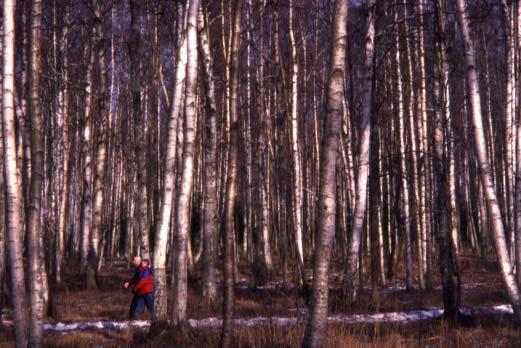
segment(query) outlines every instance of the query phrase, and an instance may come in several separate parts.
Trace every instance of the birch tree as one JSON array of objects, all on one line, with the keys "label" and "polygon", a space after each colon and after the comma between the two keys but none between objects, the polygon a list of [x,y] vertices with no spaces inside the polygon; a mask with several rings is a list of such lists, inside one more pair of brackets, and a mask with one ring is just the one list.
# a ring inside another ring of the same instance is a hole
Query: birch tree
[{"label": "birch tree", "polygon": [[206,135],[205,154],[204,223],[203,248],[203,298],[211,305],[216,301],[217,293],[217,289],[215,269],[218,242],[217,225],[218,227],[217,212],[216,171],[217,149],[217,110],[213,71],[213,60],[210,49],[210,44],[209,31],[205,19],[204,13],[201,7],[198,14],[199,48],[203,59],[201,63],[204,76],[204,83],[206,103],[206,117],[205,121]]},{"label": "birch tree", "polygon": [[182,170],[182,176],[178,201],[177,212],[177,226],[175,238],[175,253],[173,315],[173,326],[182,329],[186,324],[186,311],[188,291],[187,286],[187,244],[188,234],[190,227],[190,200],[192,193],[194,177],[194,144],[196,129],[196,97],[195,99],[198,67],[197,34],[197,19],[199,7],[199,0],[190,0],[187,11],[186,43],[187,47],[187,55],[185,91],[184,115],[185,119]]},{"label": "birch tree", "polygon": [[161,328],[167,324],[167,293],[166,270],[167,242],[172,214],[174,198],[174,192],[176,153],[177,142],[176,135],[178,128],[180,114],[181,110],[186,72],[186,51],[187,47],[186,36],[185,6],[181,4],[177,4],[177,21],[176,25],[177,29],[179,49],[176,58],[176,71],[170,111],[168,121],[168,130],[166,136],[166,148],[165,167],[163,173],[163,189],[161,197],[161,205],[159,225],[156,235],[153,264],[154,264],[155,305],[151,332]]},{"label": "birch tree", "polygon": [[459,312],[461,284],[460,285],[459,270],[456,249],[456,244],[453,242],[449,219],[451,208],[449,176],[451,163],[448,159],[449,155],[446,146],[445,134],[450,134],[447,130],[449,113],[448,102],[448,72],[446,46],[446,27],[444,15],[445,11],[444,0],[437,0],[435,4],[437,62],[435,69],[436,79],[434,84],[435,104],[435,130],[434,134],[435,166],[435,178],[436,186],[435,201],[436,205],[435,217],[439,248],[439,261],[442,283],[444,306],[444,317],[453,320],[457,319]]},{"label": "birch tree", "polygon": [[81,253],[80,257],[81,261],[80,270],[84,283],[85,288],[97,287],[91,282],[94,280],[92,267],[88,260],[90,241],[90,234],[92,223],[92,194],[91,192],[92,178],[92,113],[93,93],[92,89],[93,83],[93,67],[95,59],[95,51],[94,47],[86,48],[86,55],[88,60],[87,67],[87,82],[85,88],[85,103],[83,124],[82,137],[83,194],[82,195],[81,222]]},{"label": "birch tree", "polygon": [[31,172],[28,214],[26,223],[29,253],[30,311],[29,345],[33,347],[41,346],[43,331],[43,316],[44,306],[42,273],[45,272],[41,255],[39,240],[42,234],[41,215],[42,192],[44,177],[44,122],[40,104],[40,83],[41,59],[40,50],[41,44],[40,40],[41,26],[41,1],[36,0],[31,3],[31,24],[29,74],[29,110],[31,122]]},{"label": "birch tree", "polygon": [[362,230],[366,211],[370,154],[370,139],[371,129],[373,69],[375,26],[375,12],[376,0],[367,0],[366,7],[367,30],[365,40],[365,56],[363,78],[362,105],[362,115],[357,179],[355,205],[352,226],[352,231],[348,254],[348,259],[344,279],[343,291],[349,302],[353,303],[356,299],[357,295],[359,280],[359,256]]},{"label": "birch tree", "polygon": [[512,307],[517,318],[521,321],[521,298],[510,261],[509,256],[501,213],[491,175],[491,169],[487,151],[482,117],[480,88],[477,71],[475,50],[473,41],[470,35],[469,22],[467,12],[467,4],[466,0],[456,0],[457,17],[463,40],[465,52],[466,68],[467,66],[466,77],[470,95],[470,104],[472,112],[472,120],[474,128],[474,143],[480,174],[480,180],[485,196],[491,222],[494,242],[498,261],[503,281],[505,285]]},{"label": "birch tree", "polygon": [[302,215],[303,207],[302,202],[301,167],[300,162],[298,114],[299,97],[298,78],[299,68],[297,50],[295,38],[294,25],[295,7],[294,0],[289,0],[289,31],[291,51],[291,138],[292,148],[293,170],[293,180],[294,202],[292,205],[293,209],[293,215],[295,230],[295,237],[297,249],[297,255],[299,258],[299,263],[303,266],[304,261],[303,256],[304,256],[302,236]]},{"label": "birch tree", "polygon": [[317,237],[313,266],[313,283],[311,303],[309,310],[309,315],[302,344],[303,347],[322,347],[327,329],[328,301],[328,281],[332,244],[336,226],[335,216],[336,204],[336,163],[341,125],[342,110],[344,93],[343,92],[345,69],[347,38],[347,29],[346,22],[348,11],[348,0],[336,0],[334,10],[334,18],[332,32],[330,69],[327,94],[327,101],[325,134],[320,156],[320,180],[318,204]]},{"label": "birch tree", "polygon": [[23,242],[22,205],[23,199],[20,188],[21,183],[18,165],[16,158],[16,141],[14,97],[15,87],[15,68],[14,64],[15,52],[15,16],[16,0],[4,0],[3,5],[3,52],[2,108],[3,154],[4,166],[6,223],[11,293],[17,294],[12,297],[13,314],[15,335],[15,343],[17,347],[26,347],[28,340],[28,320],[29,316],[27,304],[23,258]]},{"label": "birch tree", "polygon": [[141,94],[141,64],[139,60],[140,56],[141,40],[140,28],[141,2],[137,0],[129,0],[131,16],[130,26],[131,28],[130,47],[129,51],[131,75],[130,80],[130,86],[132,97],[132,112],[135,128],[134,145],[137,170],[137,177],[138,185],[136,201],[136,217],[139,228],[140,255],[144,258],[150,259],[149,234],[149,229],[148,200],[146,184],[146,168],[147,160],[146,156],[145,125],[145,119],[142,105]]},{"label": "birch tree", "polygon": [[97,110],[95,142],[95,156],[96,164],[94,168],[93,199],[93,218],[89,249],[89,256],[90,268],[93,272],[88,273],[90,277],[95,277],[95,279],[90,279],[87,283],[91,286],[97,287],[97,277],[100,258],[100,241],[102,229],[103,217],[103,211],[105,199],[105,182],[107,150],[108,112],[106,105],[106,70],[104,47],[103,42],[103,23],[101,3],[95,0],[93,3],[95,10],[96,23],[94,29],[94,38],[95,42],[93,46],[98,64],[99,76],[99,81],[98,94],[96,99],[97,103]]},{"label": "birch tree", "polygon": [[234,0],[233,12],[232,36],[230,50],[230,80],[228,81],[230,94],[230,132],[229,136],[230,142],[228,149],[229,153],[228,158],[229,166],[226,181],[225,212],[224,217],[225,230],[224,243],[224,291],[223,314],[223,322],[219,346],[225,348],[232,346],[233,320],[235,300],[235,294],[234,287],[235,283],[234,254],[234,216],[237,197],[238,153],[239,129],[239,111],[238,107],[239,99],[239,68],[241,37],[241,28],[243,5],[244,0]]}]

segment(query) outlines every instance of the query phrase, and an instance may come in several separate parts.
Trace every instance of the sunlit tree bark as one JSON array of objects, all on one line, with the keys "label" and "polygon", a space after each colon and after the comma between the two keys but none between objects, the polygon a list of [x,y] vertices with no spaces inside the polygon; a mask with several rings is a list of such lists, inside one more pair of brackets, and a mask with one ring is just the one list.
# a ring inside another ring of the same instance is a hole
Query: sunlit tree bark
[{"label": "sunlit tree bark", "polygon": [[167,290],[166,269],[167,243],[171,220],[174,200],[176,152],[177,148],[177,141],[176,134],[178,130],[179,118],[181,114],[182,103],[186,72],[186,50],[187,46],[186,39],[186,34],[185,7],[181,4],[177,4],[177,31],[179,47],[176,58],[176,62],[177,60],[174,87],[171,103],[171,109],[169,114],[166,147],[165,167],[163,171],[163,187],[161,195],[161,203],[160,218],[155,242],[153,263],[154,267],[155,295],[155,305],[151,332],[161,328],[167,324]]},{"label": "sunlit tree bark", "polygon": [[375,25],[375,0],[367,0],[367,30],[365,40],[365,54],[363,78],[362,105],[362,117],[358,163],[358,167],[355,205],[352,226],[352,233],[349,248],[347,265],[344,277],[344,281],[343,290],[348,302],[352,303],[356,300],[359,282],[359,258],[361,238],[366,210],[370,153],[370,139],[371,129],[373,70],[374,47]]},{"label": "sunlit tree bark", "polygon": [[102,230],[105,195],[106,170],[107,150],[107,136],[109,116],[106,106],[107,91],[106,84],[106,70],[104,47],[103,42],[103,23],[101,3],[95,0],[94,5],[95,9],[96,23],[94,29],[94,46],[99,72],[99,83],[97,97],[96,95],[97,107],[95,141],[95,159],[93,193],[93,209],[92,226],[89,249],[89,260],[90,264],[88,276],[88,286],[97,288],[97,277],[100,258],[100,242]]},{"label": "sunlit tree bark", "polygon": [[83,177],[83,188],[81,214],[81,240],[80,253],[81,263],[80,270],[84,283],[84,287],[88,287],[88,273],[94,271],[91,269],[89,270],[90,265],[88,261],[88,257],[90,241],[90,234],[92,222],[92,195],[91,191],[92,179],[92,128],[93,80],[93,68],[95,57],[95,50],[92,46],[88,54],[89,48],[86,48],[88,60],[87,67],[87,81],[85,89],[85,101],[82,136],[82,155]]},{"label": "sunlit tree bark", "polygon": [[[59,225],[56,233],[55,246],[54,275],[54,279],[57,285],[61,285],[61,271],[63,260],[65,245],[65,237],[68,214],[72,210],[68,204],[69,189],[71,182],[71,170],[69,161],[70,157],[69,134],[69,114],[68,65],[68,52],[67,48],[68,42],[68,28],[65,26],[59,39],[61,55],[62,55],[62,77],[58,89],[58,94],[57,107],[59,111],[57,114],[57,121],[58,125],[61,129],[61,135],[59,140],[58,151],[62,153],[62,161],[59,165],[58,171],[60,171],[62,176],[59,191],[60,196],[59,211]],[[68,17],[68,12],[65,8],[65,20],[67,25]],[[58,11],[56,1],[54,4],[54,12]],[[55,12],[55,16],[59,15]]]},{"label": "sunlit tree bark", "polygon": [[[406,285],[407,289],[412,289],[413,285],[413,281],[412,238],[410,212],[409,186],[407,162],[407,153],[405,139],[407,131],[405,124],[405,102],[403,94],[402,73],[401,67],[402,63],[401,47],[402,45],[399,35],[399,31],[397,29],[395,59],[396,75],[395,79],[396,83],[396,90],[398,117],[398,128],[399,148],[401,163],[402,194],[403,208],[403,221],[406,240]],[[399,22],[398,12],[398,8],[395,8],[395,21]],[[408,121],[411,122],[412,118]]]},{"label": "sunlit tree bark", "polygon": [[184,114],[185,119],[182,170],[182,176],[178,200],[177,215],[177,228],[175,238],[175,263],[174,276],[173,323],[174,327],[183,328],[186,324],[186,311],[188,291],[187,276],[187,243],[188,235],[190,227],[190,201],[192,193],[194,178],[194,147],[196,120],[196,89],[198,66],[197,35],[197,19],[199,7],[199,0],[190,0],[188,7],[186,36],[187,46],[187,59],[186,70]]},{"label": "sunlit tree bark", "polygon": [[28,340],[28,312],[24,273],[23,254],[23,242],[22,205],[23,197],[20,189],[21,181],[16,158],[16,142],[14,101],[15,83],[14,55],[15,51],[15,0],[3,0],[3,54],[2,115],[4,160],[4,169],[3,173],[5,182],[6,222],[10,279],[10,290],[17,295],[12,297],[15,338],[16,347],[26,347]]},{"label": "sunlit tree bark", "polygon": [[474,142],[480,173],[480,180],[483,188],[490,217],[494,238],[493,238],[503,281],[507,290],[508,296],[517,318],[521,321],[521,298],[510,261],[509,256],[503,223],[495,189],[492,181],[490,164],[487,152],[482,118],[480,89],[477,71],[476,60],[476,56],[473,42],[470,35],[469,25],[469,21],[467,17],[467,4],[466,0],[457,0],[456,3],[458,23],[462,34],[465,52],[465,57],[467,69],[466,76],[470,94],[470,102],[472,110],[472,118],[474,129]]},{"label": "sunlit tree bark", "polygon": [[300,264],[303,265],[303,257],[304,253],[303,249],[302,232],[302,199],[301,172],[299,142],[299,123],[298,119],[299,91],[298,80],[299,68],[297,50],[295,38],[294,24],[295,10],[294,0],[289,0],[289,31],[291,51],[291,113],[291,135],[293,166],[293,180],[294,202],[292,205],[295,230],[295,237],[298,255]]},{"label": "sunlit tree bark", "polygon": [[429,172],[429,162],[425,154],[428,152],[427,105],[426,71],[425,68],[425,49],[424,38],[425,34],[424,15],[424,5],[423,0],[415,0],[416,8],[416,13],[419,29],[416,37],[417,41],[418,69],[419,88],[418,115],[419,151],[424,160],[420,164],[419,176],[420,196],[420,209],[419,213],[422,218],[421,221],[422,225],[420,229],[424,253],[422,262],[423,262],[422,268],[425,269],[424,280],[426,289],[432,289],[431,278],[431,260],[432,238],[430,228],[431,214],[429,189],[428,189],[430,173]]},{"label": "sunlit tree bark", "polygon": [[309,309],[309,316],[302,344],[303,347],[322,347],[327,329],[328,301],[328,280],[333,238],[335,234],[336,223],[335,219],[336,201],[336,163],[341,125],[343,101],[343,92],[345,69],[347,38],[347,27],[346,22],[348,11],[348,0],[336,0],[335,4],[331,46],[331,62],[327,94],[327,101],[325,133],[320,156],[320,180],[318,204],[317,236],[313,266],[313,285],[311,303]]},{"label": "sunlit tree bark", "polygon": [[210,49],[210,38],[203,11],[200,8],[198,18],[199,42],[199,48],[203,59],[202,64],[204,76],[204,83],[206,98],[206,117],[205,121],[206,135],[205,153],[204,206],[204,224],[203,247],[203,297],[207,303],[211,305],[216,301],[217,293],[215,266],[217,254],[218,239],[217,230],[218,225],[217,214],[216,170],[217,150],[217,111],[215,89],[213,71],[213,60]]},{"label": "sunlit tree bark", "polygon": [[228,157],[229,165],[226,181],[226,189],[224,223],[225,225],[224,248],[224,290],[223,313],[223,322],[219,346],[228,348],[232,345],[233,323],[234,308],[235,302],[235,292],[234,287],[235,283],[234,254],[233,246],[234,242],[234,215],[237,198],[238,155],[239,125],[239,111],[238,107],[239,99],[239,52],[241,44],[241,32],[243,4],[243,0],[235,0],[233,8],[232,37],[230,49],[230,80],[228,81],[230,93],[230,144],[228,148],[229,153]]},{"label": "sunlit tree bark", "polygon": [[29,254],[29,282],[30,308],[29,345],[33,347],[41,347],[43,332],[43,315],[44,307],[43,280],[42,275],[45,271],[40,249],[40,241],[42,230],[41,222],[42,192],[44,180],[44,122],[40,102],[40,87],[41,55],[40,51],[41,45],[40,39],[41,27],[41,1],[36,0],[32,2],[31,15],[31,26],[29,68],[29,111],[31,123],[31,177],[30,181],[28,214],[26,223]]}]

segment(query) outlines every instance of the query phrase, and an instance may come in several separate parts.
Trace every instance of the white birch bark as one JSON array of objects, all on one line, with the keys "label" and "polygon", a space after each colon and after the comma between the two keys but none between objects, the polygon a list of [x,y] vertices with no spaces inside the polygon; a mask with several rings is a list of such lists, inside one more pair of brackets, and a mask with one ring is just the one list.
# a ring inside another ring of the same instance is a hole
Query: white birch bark
[{"label": "white birch bark", "polygon": [[301,265],[304,261],[303,254],[304,256],[302,234],[302,195],[301,172],[299,144],[298,109],[299,102],[298,93],[298,74],[299,70],[297,50],[294,29],[294,15],[295,9],[294,0],[289,0],[289,31],[291,51],[291,138],[292,148],[293,170],[293,178],[294,204],[292,205],[295,230],[295,237],[298,255]]},{"label": "white birch bark", "polygon": [[312,296],[308,319],[302,344],[303,347],[322,347],[327,329],[328,299],[329,290],[328,286],[329,266],[336,225],[335,217],[336,205],[336,163],[341,125],[343,101],[343,90],[345,69],[347,38],[347,27],[346,22],[348,10],[348,0],[337,0],[335,3],[333,28],[331,46],[331,64],[328,84],[327,115],[324,140],[320,157],[320,167],[319,208],[317,226],[317,237],[313,265],[313,281]]},{"label": "white birch bark", "polygon": [[32,2],[31,13],[31,27],[29,65],[29,113],[31,121],[31,177],[30,181],[28,213],[26,225],[28,241],[29,257],[29,286],[30,302],[29,345],[33,347],[41,346],[43,334],[43,326],[44,294],[42,274],[44,271],[40,248],[40,240],[42,232],[41,220],[42,198],[42,192],[44,181],[44,125],[40,102],[40,85],[41,55],[40,51],[41,15],[41,0],[36,0]]},{"label": "white birch bark", "polygon": [[482,118],[480,88],[477,71],[476,58],[474,44],[470,36],[469,21],[467,17],[467,4],[466,0],[457,0],[457,18],[463,39],[467,69],[466,76],[470,94],[470,102],[472,110],[472,118],[474,129],[474,141],[480,172],[480,180],[483,188],[490,217],[494,239],[493,237],[501,273],[512,307],[517,318],[521,321],[521,298],[518,286],[515,279],[510,261],[505,235],[505,231],[497,198],[491,176],[491,168],[489,162],[486,145]]},{"label": "white birch bark", "polygon": [[[396,74],[395,78],[396,84],[396,89],[398,116],[398,126],[399,148],[401,163],[402,196],[403,206],[403,218],[404,230],[406,238],[406,285],[407,289],[412,289],[413,285],[412,254],[412,238],[410,214],[409,189],[409,185],[405,142],[405,138],[407,130],[405,127],[405,116],[404,112],[405,106],[405,101],[403,95],[402,76],[401,67],[402,61],[400,52],[402,47],[399,36],[399,28],[396,34],[396,49],[395,54]],[[395,9],[395,21],[397,24],[399,20],[398,13],[398,9]],[[411,122],[412,118],[408,121]]]},{"label": "white birch bark", "polygon": [[15,111],[14,106],[15,80],[15,66],[14,62],[15,54],[15,14],[16,0],[3,0],[3,54],[2,115],[4,160],[4,169],[6,213],[6,221],[11,293],[17,294],[12,299],[15,339],[16,347],[23,347],[27,346],[28,324],[28,312],[24,272],[23,255],[23,242],[22,238],[23,233],[22,216],[22,206],[23,196],[20,189],[21,182],[16,155]]},{"label": "white birch bark", "polygon": [[344,278],[343,290],[348,299],[348,301],[352,303],[356,300],[359,282],[359,256],[362,231],[366,211],[368,184],[370,152],[370,143],[372,103],[373,64],[374,52],[375,20],[375,0],[367,0],[367,30],[365,38],[365,54],[363,80],[362,114],[362,118],[358,164],[358,168],[355,206],[352,225],[352,234],[348,254],[348,260]]},{"label": "white birch bark", "polygon": [[216,185],[217,180],[216,175],[217,145],[217,110],[213,70],[213,60],[211,55],[209,31],[205,22],[205,16],[201,6],[198,17],[199,47],[202,58],[202,64],[204,76],[204,82],[206,98],[206,118],[205,122],[206,134],[206,142],[204,152],[205,169],[204,190],[204,221],[203,250],[203,297],[207,303],[212,305],[216,302],[217,292],[215,266],[217,254],[218,236],[217,196]]},{"label": "white birch bark", "polygon": [[185,90],[185,101],[184,108],[185,118],[182,171],[182,176],[179,194],[177,213],[177,229],[175,237],[175,261],[174,276],[173,323],[174,327],[184,327],[186,324],[186,309],[188,296],[187,279],[187,245],[188,233],[190,229],[190,200],[192,193],[194,178],[194,162],[196,123],[196,93],[198,65],[197,36],[197,18],[199,7],[199,0],[190,0],[188,7],[186,36],[187,46],[187,56]]},{"label": "white birch bark", "polygon": [[151,332],[162,329],[167,323],[168,316],[167,313],[167,290],[166,269],[167,245],[173,208],[175,183],[175,171],[177,144],[177,133],[182,102],[186,73],[187,51],[186,36],[186,12],[183,4],[177,4],[177,24],[178,46],[176,60],[177,60],[173,92],[170,111],[167,125],[168,129],[166,133],[166,146],[165,165],[162,175],[163,186],[161,194],[161,204],[159,222],[155,242],[153,257],[155,298],[154,297],[155,305],[152,320]]}]

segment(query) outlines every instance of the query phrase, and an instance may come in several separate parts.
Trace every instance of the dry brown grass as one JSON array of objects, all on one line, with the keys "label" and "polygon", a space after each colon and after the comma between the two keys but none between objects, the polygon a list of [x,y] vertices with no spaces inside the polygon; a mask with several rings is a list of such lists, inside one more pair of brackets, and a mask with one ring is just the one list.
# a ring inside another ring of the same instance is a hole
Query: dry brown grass
[{"label": "dry brown grass", "polygon": [[[403,324],[339,325],[330,325],[326,336],[325,347],[370,347],[387,348],[418,347],[459,347],[463,348],[490,347],[506,348],[511,347],[519,347],[521,340],[521,331],[514,326],[512,322],[490,317],[482,317],[464,325],[453,327],[448,326],[446,322],[439,320],[434,320]],[[72,333],[45,333],[45,347],[165,347],[203,347],[208,348],[217,347],[219,339],[219,330],[214,328],[197,331],[192,331],[181,337],[177,336],[167,336],[152,340],[148,339],[145,332],[141,330],[124,330],[84,331]],[[263,326],[252,328],[237,328],[233,342],[235,348],[260,348],[299,347],[305,330],[303,325],[297,326]],[[12,339],[10,335],[3,337],[2,347],[12,347]]]},{"label": "dry brown grass", "polygon": [[[328,328],[326,347],[521,347],[520,331],[509,321],[483,316],[473,319],[455,328],[449,328],[444,322],[436,320],[405,324],[333,325]],[[102,270],[99,291],[83,291],[76,266],[66,268],[64,277],[66,286],[58,290],[56,297],[57,316],[48,321],[126,320],[131,294],[120,287],[123,281],[131,277],[131,270]],[[210,348],[218,345],[219,329],[192,330],[182,337],[170,336],[149,340],[145,331],[137,329],[130,330],[92,330],[67,333],[45,332],[45,347],[168,347],[199,347]],[[347,308],[339,294],[340,282],[338,275],[343,270],[343,264],[337,261],[334,265],[331,280],[330,313],[373,313],[377,311],[399,311],[442,306],[440,290],[430,293],[422,291],[383,293],[375,303],[368,292],[362,292],[356,306]],[[463,272],[463,284],[484,283],[488,285],[463,291],[462,306],[488,305],[508,302],[492,256],[484,261],[474,257],[462,256],[461,261]],[[295,316],[291,309],[306,307],[303,299],[294,292],[275,288],[260,290],[236,289],[236,317],[276,316]],[[304,325],[290,327],[270,326],[237,329],[234,340],[234,347],[299,347],[303,335]],[[192,282],[190,286],[187,316],[197,319],[221,315],[222,304],[218,303],[211,309],[201,302],[199,284]],[[9,347],[13,345],[12,329],[0,331],[0,347]],[[404,284],[405,273],[402,267],[389,285]],[[238,279],[249,279],[248,268],[242,265]],[[150,319],[150,314],[145,312],[140,319]],[[436,274],[434,284],[439,286],[439,279]],[[278,274],[273,281],[279,281],[282,274]]]}]

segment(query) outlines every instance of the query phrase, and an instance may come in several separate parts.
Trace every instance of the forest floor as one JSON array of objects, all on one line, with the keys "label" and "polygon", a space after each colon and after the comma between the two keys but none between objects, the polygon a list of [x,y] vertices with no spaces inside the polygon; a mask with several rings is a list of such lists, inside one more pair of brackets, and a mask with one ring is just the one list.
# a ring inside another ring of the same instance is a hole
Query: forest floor
[{"label": "forest floor", "polygon": [[[494,306],[508,304],[496,263],[492,258],[484,260],[473,257],[461,257],[462,277],[462,307],[480,309],[456,326],[450,326],[438,316],[443,306],[438,276],[434,280],[434,291],[428,292],[418,289],[406,291],[404,287],[405,275],[399,272],[387,286],[381,288],[377,299],[372,298],[370,288],[362,288],[358,302],[351,308],[345,306],[340,296],[341,265],[335,262],[331,273],[330,318],[326,347],[521,347],[521,331],[506,310],[489,310]],[[44,343],[48,347],[171,347],[174,340],[181,347],[203,347],[208,348],[217,346],[219,334],[218,320],[221,316],[221,303],[211,309],[201,301],[199,285],[194,281],[190,287],[187,314],[192,319],[189,331],[184,337],[164,337],[152,339],[147,337],[150,313],[144,313],[139,321],[129,323],[127,318],[128,308],[132,296],[130,292],[122,288],[122,283],[131,277],[133,271],[124,263],[120,261],[100,272],[100,289],[96,291],[82,291],[76,265],[65,268],[64,282],[67,286],[58,290],[55,298],[56,316],[46,321]],[[248,288],[249,271],[241,267],[237,276],[235,318],[239,319],[234,341],[235,347],[297,347],[302,339],[305,325],[305,302],[297,293],[283,289],[280,274],[275,275],[273,281],[257,289]],[[8,310],[3,315],[3,327],[0,331],[0,347],[11,347],[13,343],[12,319]]]}]

